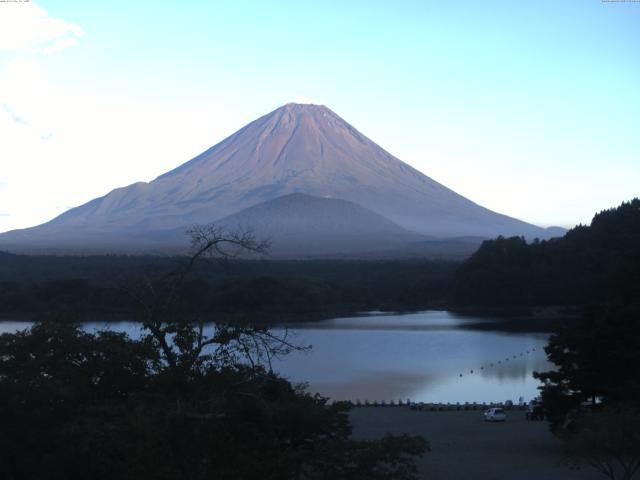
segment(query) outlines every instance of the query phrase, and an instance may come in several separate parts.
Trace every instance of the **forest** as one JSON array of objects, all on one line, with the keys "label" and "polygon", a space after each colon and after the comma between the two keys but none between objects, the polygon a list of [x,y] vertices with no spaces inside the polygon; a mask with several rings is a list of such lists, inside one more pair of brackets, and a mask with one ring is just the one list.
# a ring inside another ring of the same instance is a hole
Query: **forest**
[{"label": "forest", "polygon": [[[447,298],[447,289],[457,263],[437,261],[351,261],[345,260],[325,261],[315,260],[299,261],[237,260],[222,264],[212,259],[203,259],[182,287],[184,296],[190,298],[203,314],[231,317],[245,316],[255,322],[307,318],[325,318],[331,315],[371,310],[410,311],[442,306]],[[0,253],[0,318],[46,318],[54,312],[67,312],[79,320],[131,318],[134,306],[127,292],[130,284],[140,278],[159,278],[186,262],[184,257],[96,256],[28,256]]]},{"label": "forest", "polygon": [[[485,241],[471,257],[462,262],[435,260],[269,260],[236,260],[225,262],[204,258],[182,286],[182,293],[202,314],[262,322],[313,319],[373,310],[408,311],[435,308],[492,310],[496,308],[560,306],[581,307],[600,302],[632,302],[640,297],[640,200],[634,199],[615,208],[596,213],[590,226],[579,225],[562,237],[549,240],[527,242],[523,237],[499,238]],[[95,256],[28,256],[0,252],[0,319],[41,319],[62,312],[68,317],[78,320],[131,318],[134,306],[128,292],[130,284],[140,278],[157,279],[185,263],[187,257],[152,257],[117,255]]]},{"label": "forest", "polygon": [[545,241],[526,242],[523,237],[499,238],[483,242],[479,249],[454,272],[448,299],[453,305],[503,305],[574,305],[581,306],[605,302],[634,303],[640,298],[640,200],[634,199],[617,207],[597,213],[589,226],[580,225],[567,232],[565,236]]}]

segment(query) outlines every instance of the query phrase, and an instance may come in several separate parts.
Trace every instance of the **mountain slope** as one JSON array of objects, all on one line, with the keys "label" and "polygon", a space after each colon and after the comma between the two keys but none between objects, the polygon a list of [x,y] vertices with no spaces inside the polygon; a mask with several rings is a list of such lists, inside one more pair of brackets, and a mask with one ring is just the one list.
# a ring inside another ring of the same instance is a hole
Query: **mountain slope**
[{"label": "mountain slope", "polygon": [[300,193],[287,195],[255,205],[216,222],[230,230],[251,229],[257,237],[269,239],[271,243],[270,254],[277,255],[305,254],[310,255],[338,253],[402,250],[409,242],[416,242],[424,238],[406,230],[382,216],[349,201],[315,197]]},{"label": "mountain slope", "polygon": [[470,201],[419,172],[391,155],[324,106],[288,104],[256,120],[197,157],[149,183],[141,182],[115,190],[105,196],[68,211],[44,225],[0,236],[0,245],[13,241],[43,243],[55,240],[63,245],[68,239],[86,237],[89,242],[96,236],[106,243],[111,241],[124,242],[136,238],[162,242],[163,232],[193,224],[215,221],[251,206],[292,193],[303,193],[318,197],[348,200],[384,216],[408,230],[438,237],[516,235],[545,238],[551,235],[545,229],[493,212]]}]

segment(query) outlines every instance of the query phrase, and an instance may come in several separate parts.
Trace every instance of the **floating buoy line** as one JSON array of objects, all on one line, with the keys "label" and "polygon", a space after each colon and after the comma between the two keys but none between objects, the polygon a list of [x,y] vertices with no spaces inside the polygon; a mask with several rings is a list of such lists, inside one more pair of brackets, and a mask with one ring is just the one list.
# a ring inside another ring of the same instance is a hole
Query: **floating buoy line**
[{"label": "floating buoy line", "polygon": [[[502,364],[503,361],[506,362],[512,359],[517,359],[519,355],[519,357],[523,357],[528,354],[531,354],[537,350],[533,347],[532,349],[520,352],[510,357],[508,356],[503,360],[497,360],[497,362],[492,362],[487,365],[486,364],[487,368],[490,368],[497,364]],[[485,365],[480,365],[479,370],[485,370]],[[468,374],[474,374],[474,370],[470,369]],[[459,373],[459,377],[464,377],[463,373]]]}]

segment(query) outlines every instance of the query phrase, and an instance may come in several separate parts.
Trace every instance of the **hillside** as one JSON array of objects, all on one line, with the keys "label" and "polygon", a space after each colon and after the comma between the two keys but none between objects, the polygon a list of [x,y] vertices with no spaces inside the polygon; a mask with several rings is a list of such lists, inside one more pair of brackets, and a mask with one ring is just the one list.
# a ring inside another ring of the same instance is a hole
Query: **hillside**
[{"label": "hillside", "polygon": [[250,207],[216,222],[231,230],[246,228],[252,229],[257,237],[267,239],[271,242],[270,255],[289,255],[304,254],[309,255],[385,251],[396,251],[404,249],[408,243],[423,240],[422,236],[408,231],[384,217],[354,203],[345,200],[315,197],[299,193],[287,195]]},{"label": "hillside", "polygon": [[636,303],[640,297],[640,200],[636,198],[617,207],[597,213],[589,226],[579,226],[571,230],[563,237],[550,240],[530,243],[519,237],[506,238],[502,237],[485,242],[457,271],[453,285],[453,298],[457,305],[543,305],[582,304],[604,302]]}]

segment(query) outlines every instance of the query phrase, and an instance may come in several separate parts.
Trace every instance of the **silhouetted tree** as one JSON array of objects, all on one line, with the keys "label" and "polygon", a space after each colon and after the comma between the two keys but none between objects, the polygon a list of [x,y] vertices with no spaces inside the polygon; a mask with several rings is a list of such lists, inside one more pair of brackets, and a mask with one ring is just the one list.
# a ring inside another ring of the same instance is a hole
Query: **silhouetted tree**
[{"label": "silhouetted tree", "polygon": [[640,467],[640,378],[637,373],[637,366],[640,362],[640,310],[633,306],[592,307],[577,324],[565,328],[553,335],[545,349],[550,360],[558,367],[554,370],[533,375],[543,381],[541,389],[543,404],[552,431],[565,441],[569,463],[576,465],[590,465],[610,478],[631,480]]},{"label": "silhouetted tree", "polygon": [[544,383],[541,388],[544,406],[553,429],[559,426],[564,422],[567,415],[586,403],[609,405],[615,405],[619,403],[631,403],[640,406],[640,379],[637,374],[637,366],[640,362],[640,311],[634,307],[592,307],[577,324],[565,327],[551,337],[545,350],[550,361],[557,366],[556,370],[533,374]]},{"label": "silhouetted tree", "polygon": [[595,469],[611,480],[632,480],[640,470],[640,412],[635,408],[617,407],[604,410],[599,412],[583,411],[576,420],[582,425],[578,432],[565,435],[567,452],[566,461],[573,467],[589,466]]},{"label": "silhouetted tree", "polygon": [[126,289],[139,306],[143,332],[139,341],[111,332],[86,333],[69,322],[39,322],[28,331],[0,335],[0,463],[8,480],[93,478],[98,480],[133,479],[365,479],[416,479],[414,458],[429,449],[422,437],[388,437],[372,441],[351,440],[347,404],[328,404],[326,398],[308,393],[270,371],[270,358],[300,347],[262,327],[243,324],[205,326],[205,318],[183,289],[197,260],[212,252],[224,261],[242,249],[260,252],[263,247],[248,232],[230,235],[213,227],[193,231],[194,251],[184,265],[159,278],[148,277]]}]

